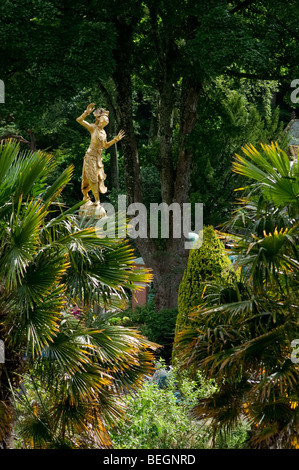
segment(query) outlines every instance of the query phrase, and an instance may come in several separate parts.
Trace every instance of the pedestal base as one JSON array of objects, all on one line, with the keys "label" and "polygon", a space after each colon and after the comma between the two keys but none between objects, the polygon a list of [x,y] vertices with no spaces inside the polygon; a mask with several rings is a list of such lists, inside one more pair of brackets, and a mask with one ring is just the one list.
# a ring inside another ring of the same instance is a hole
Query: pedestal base
[{"label": "pedestal base", "polygon": [[90,218],[95,217],[93,218],[99,219],[106,216],[107,215],[105,210],[103,206],[99,203],[94,203],[90,200],[88,200],[85,204],[80,207],[79,214],[80,217],[86,217]]}]

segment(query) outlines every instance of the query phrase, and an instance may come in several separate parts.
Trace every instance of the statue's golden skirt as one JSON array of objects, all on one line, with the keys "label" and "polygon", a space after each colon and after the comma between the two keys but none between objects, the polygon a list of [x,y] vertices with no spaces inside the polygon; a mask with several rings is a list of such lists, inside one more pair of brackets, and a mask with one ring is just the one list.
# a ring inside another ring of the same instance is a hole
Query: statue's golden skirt
[{"label": "statue's golden skirt", "polygon": [[91,187],[98,183],[99,192],[103,194],[107,192],[107,188],[104,183],[106,176],[101,156],[90,154],[88,151],[85,155],[83,163],[82,182],[82,189],[93,188]]}]

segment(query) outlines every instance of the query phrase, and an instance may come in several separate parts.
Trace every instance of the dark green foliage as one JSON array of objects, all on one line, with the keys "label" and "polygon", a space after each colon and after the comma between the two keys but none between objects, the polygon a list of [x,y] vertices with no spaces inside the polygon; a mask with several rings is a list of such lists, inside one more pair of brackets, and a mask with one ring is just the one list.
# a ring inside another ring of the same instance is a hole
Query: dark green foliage
[{"label": "dark green foliage", "polygon": [[287,148],[287,137],[283,132],[284,125],[280,120],[280,108],[272,109],[271,104],[271,96],[277,85],[276,82],[263,82],[253,83],[248,80],[228,80],[220,77],[205,86],[205,90],[199,101],[199,114],[198,123],[194,135],[195,161],[190,198],[191,203],[199,202],[204,203],[205,223],[216,226],[229,218],[238,194],[233,190],[244,185],[244,178],[232,172],[233,155],[240,152],[242,146],[249,142],[253,143],[278,141],[283,149]]},{"label": "dark green foliage", "polygon": [[153,310],[148,310],[145,319],[146,325],[143,331],[143,333],[147,338],[156,343],[162,346],[162,350],[158,350],[158,354],[166,360],[169,361],[170,357],[171,359],[172,347],[174,338],[175,326],[178,313],[178,309],[165,309],[159,312],[155,312],[153,307]]},{"label": "dark green foliage", "polygon": [[175,327],[178,309],[165,309],[159,312],[155,312],[153,302],[149,302],[146,306],[137,306],[135,310],[127,309],[117,316],[111,319],[112,323],[119,324],[126,326],[134,326],[138,328],[142,334],[148,338],[151,341],[160,345],[162,347],[157,350],[157,356],[162,358],[169,362],[171,358],[172,348],[174,337]]},{"label": "dark green foliage", "polygon": [[[58,123],[57,110],[54,114],[54,123],[48,112],[57,106],[57,102],[63,100],[66,105],[72,105],[74,96],[82,92],[83,84],[88,87],[92,80],[91,76],[97,77],[93,81],[106,80],[114,66],[112,52],[115,42],[115,33],[111,24],[107,25],[103,20],[103,15],[94,15],[93,9],[85,5],[82,1],[59,4],[52,0],[40,2],[29,2],[21,0],[17,2],[7,0],[0,5],[1,26],[0,31],[1,57],[1,77],[6,83],[6,102],[3,110],[6,119],[17,123],[19,129],[23,132],[27,129],[43,134],[44,129],[53,128]],[[60,125],[64,124],[65,113],[60,118]]]},{"label": "dark green foliage", "polygon": [[179,287],[178,306],[178,315],[176,325],[176,335],[185,326],[189,323],[188,317],[192,309],[202,303],[202,299],[204,292],[205,282],[213,281],[217,281],[221,283],[227,283],[229,280],[229,272],[224,270],[232,263],[225,251],[224,245],[217,236],[212,226],[206,226],[203,231],[203,241],[202,246],[198,249],[192,249],[189,255],[188,264]]}]

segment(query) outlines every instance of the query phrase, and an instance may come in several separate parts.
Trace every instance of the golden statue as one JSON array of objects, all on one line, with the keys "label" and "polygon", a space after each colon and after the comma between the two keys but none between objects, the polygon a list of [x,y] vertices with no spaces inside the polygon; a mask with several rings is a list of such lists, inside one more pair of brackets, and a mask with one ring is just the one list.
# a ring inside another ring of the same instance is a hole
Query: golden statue
[{"label": "golden statue", "polygon": [[[109,122],[109,111],[102,108],[94,109],[95,103],[90,103],[82,115],[76,119],[78,123],[85,127],[90,132],[91,136],[90,144],[84,157],[81,189],[83,194],[83,198],[89,206],[92,204],[88,193],[91,190],[94,196],[95,202],[95,207],[100,206],[100,198],[99,193],[103,194],[107,192],[107,188],[104,183],[106,176],[102,159],[102,150],[107,149],[112,145],[121,140],[125,134],[122,129],[115,138],[108,142],[107,141],[107,136],[104,128]],[[84,120],[86,117],[92,113],[92,111],[96,119],[94,123],[90,123]],[[103,207],[101,212],[98,211],[98,215],[106,215]]]}]

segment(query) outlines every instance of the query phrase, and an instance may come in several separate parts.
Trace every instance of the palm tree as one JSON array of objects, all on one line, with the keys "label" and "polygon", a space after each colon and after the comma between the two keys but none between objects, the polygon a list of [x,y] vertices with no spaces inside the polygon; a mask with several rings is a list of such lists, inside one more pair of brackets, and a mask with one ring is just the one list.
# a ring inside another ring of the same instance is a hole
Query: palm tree
[{"label": "palm tree", "polygon": [[[30,371],[31,377],[44,388],[50,390],[53,397],[46,417],[48,433],[41,446],[50,446],[49,437],[53,437],[57,442],[71,437],[73,432],[91,428],[98,445],[107,446],[110,441],[105,429],[105,421],[120,415],[116,398],[126,389],[138,386],[144,375],[150,373],[152,368],[154,345],[148,342],[135,331],[109,325],[109,317],[94,318],[93,323],[87,322],[89,308],[96,304],[112,309],[118,307],[126,301],[129,290],[138,288],[136,282],[150,282],[151,275],[145,270],[136,271],[133,266],[134,253],[126,240],[99,237],[91,220],[81,220],[77,214],[80,204],[67,210],[59,200],[60,194],[72,176],[72,167],[67,168],[51,185],[47,183],[49,175],[56,168],[52,156],[41,152],[21,152],[18,144],[11,141],[0,143],[0,337],[5,341],[5,363],[0,365],[0,447],[10,447],[9,437],[13,426],[14,412],[12,393],[18,387],[25,373]],[[81,317],[75,319],[70,310],[72,303],[80,304],[83,313]],[[43,422],[35,411],[39,424]]]},{"label": "palm tree", "polygon": [[111,314],[97,316],[90,309],[77,318],[70,314],[64,314],[62,324],[53,341],[34,362],[30,369],[30,377],[26,378],[25,387],[34,388],[34,393],[16,395],[17,410],[21,405],[21,411],[17,413],[17,429],[24,446],[43,448],[72,447],[80,448],[88,446],[107,447],[111,445],[110,438],[106,430],[107,424],[111,428],[120,419],[124,419],[124,409],[120,399],[123,394],[136,389],[141,385],[145,375],[151,371],[152,355],[150,351],[152,345],[136,331],[108,324]]},{"label": "palm tree", "polygon": [[244,196],[239,202],[239,206],[226,228],[230,228],[235,242],[236,268],[241,268],[242,279],[232,287],[212,285],[213,291],[205,299],[205,303],[192,316],[196,323],[182,333],[177,347],[184,367],[199,368],[217,381],[218,390],[212,397],[200,401],[194,411],[196,417],[211,418],[215,431],[218,426],[229,431],[244,414],[252,425],[248,446],[266,448],[298,448],[299,414],[298,400],[299,392],[299,368],[297,362],[291,360],[291,341],[299,337],[298,304],[299,258],[298,254],[299,240],[298,222],[299,204],[299,162],[290,162],[288,157],[275,143],[270,145],[262,145],[260,151],[250,145],[243,148],[243,156],[236,155],[234,171],[251,179],[244,191]]}]

